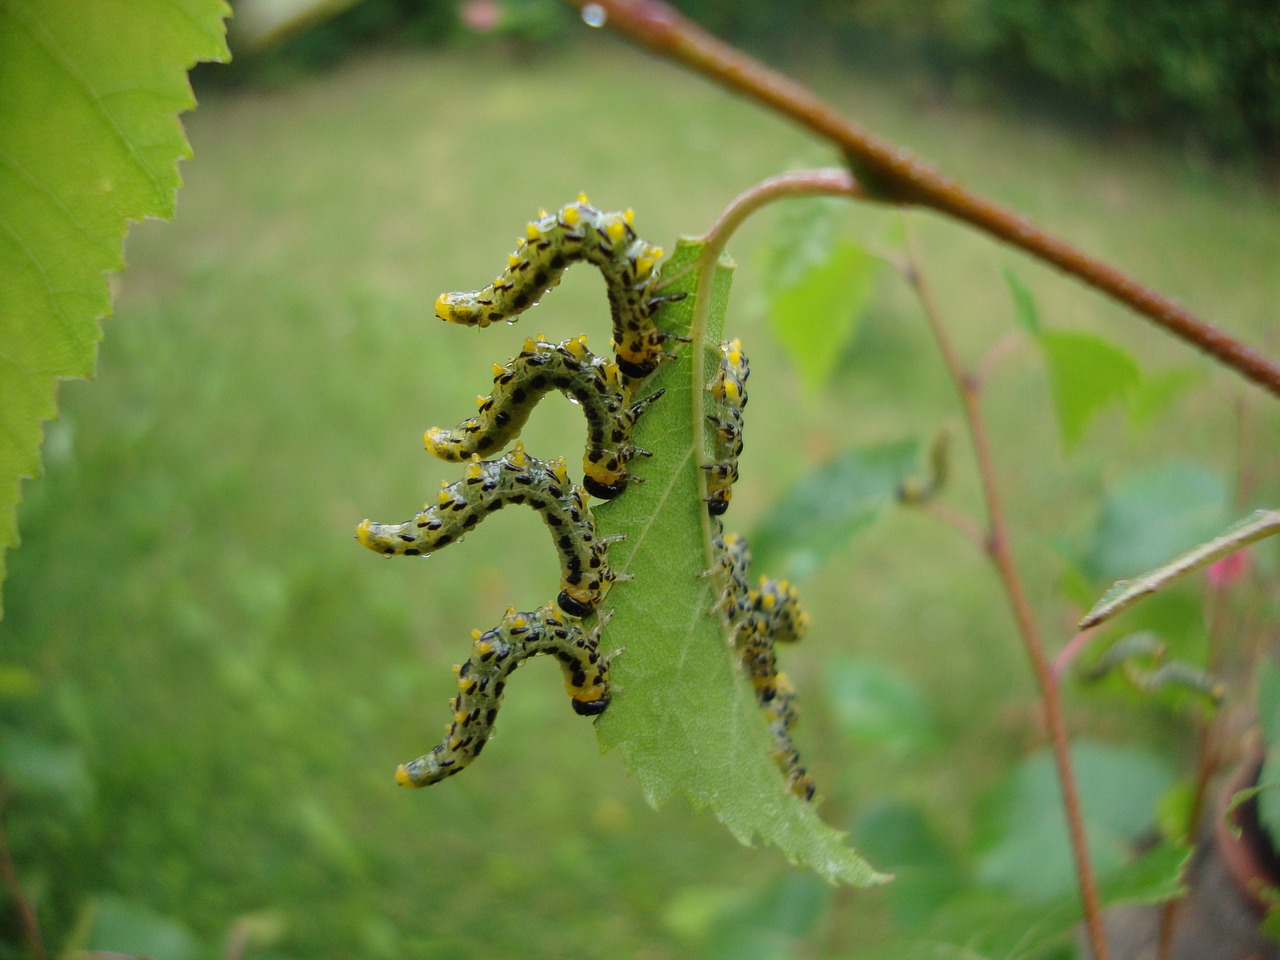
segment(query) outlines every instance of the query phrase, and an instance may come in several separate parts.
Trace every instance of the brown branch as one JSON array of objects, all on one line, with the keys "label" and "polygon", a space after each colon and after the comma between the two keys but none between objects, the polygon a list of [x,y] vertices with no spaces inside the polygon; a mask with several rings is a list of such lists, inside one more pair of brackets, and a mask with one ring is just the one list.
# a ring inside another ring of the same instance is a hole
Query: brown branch
[{"label": "brown branch", "polygon": [[1125,305],[1280,397],[1280,367],[1165,296],[1141,284],[1109,264],[1092,257],[1034,225],[1030,220],[965,188],[900,148],[876,137],[842,115],[802,85],[769,68],[698,27],[662,0],[567,0],[579,8],[591,6],[603,14],[605,24],[635,42],[789,118],[840,149],[865,188],[882,201],[926,207],[959,220],[1051,264]]},{"label": "brown branch", "polygon": [[908,223],[906,232],[909,267],[908,279],[921,301],[929,327],[961,399],[976,458],[988,519],[987,552],[1000,577],[1039,688],[1057,770],[1088,935],[1094,960],[1109,960],[1109,951],[1104,932],[1096,881],[1088,851],[1079,796],[1072,765],[1058,679],[1043,644],[1010,550],[1007,526],[995,476],[994,461],[981,409],[981,386],[976,377],[967,372],[946,329],[931,288],[924,275],[913,232]]}]

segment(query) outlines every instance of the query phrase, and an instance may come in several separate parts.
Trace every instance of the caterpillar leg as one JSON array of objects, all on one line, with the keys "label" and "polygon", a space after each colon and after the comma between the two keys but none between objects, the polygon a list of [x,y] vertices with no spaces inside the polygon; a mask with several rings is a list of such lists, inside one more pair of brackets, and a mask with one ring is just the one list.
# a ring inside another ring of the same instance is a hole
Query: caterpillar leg
[{"label": "caterpillar leg", "polygon": [[525,660],[540,653],[554,656],[562,668],[566,689],[576,714],[590,716],[602,714],[609,704],[608,659],[600,655],[598,629],[589,631],[559,615],[549,604],[532,613],[509,609],[499,626],[485,632],[473,631],[472,655],[457,670],[458,693],[449,702],[454,715],[443,740],[428,753],[401,766],[396,771],[396,781],[403,786],[425,787],[458,773],[478,757],[491,735],[508,677]]},{"label": "caterpillar leg", "polygon": [[463,479],[452,484],[444,483],[434,503],[429,503],[411,520],[397,524],[384,524],[366,520],[357,527],[356,537],[363,546],[387,556],[426,556],[458,540],[492,513],[510,504],[528,505],[537,511],[552,534],[561,565],[560,609],[571,616],[583,617],[592,612],[617,576],[606,561],[610,538],[598,538],[584,491],[570,483],[564,459],[546,461],[528,456],[519,442],[502,459],[486,461],[473,457],[464,470]]}]

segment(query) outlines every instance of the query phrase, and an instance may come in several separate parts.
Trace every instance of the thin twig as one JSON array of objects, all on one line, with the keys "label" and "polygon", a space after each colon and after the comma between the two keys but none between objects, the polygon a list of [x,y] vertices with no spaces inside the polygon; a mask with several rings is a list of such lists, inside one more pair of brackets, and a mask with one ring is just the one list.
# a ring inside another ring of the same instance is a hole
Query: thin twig
[{"label": "thin twig", "polygon": [[579,9],[591,5],[610,28],[666,58],[678,62],[737,93],[791,119],[840,149],[870,196],[891,203],[922,206],[953,217],[1058,268],[1127,306],[1280,397],[1280,367],[1239,341],[1196,316],[1169,297],[1152,290],[1106,262],[1090,256],[1033,224],[1029,219],[961,186],[904,150],[874,136],[844,116],[799,83],[771,69],[705,31],[660,0],[566,0]]},{"label": "thin twig", "polygon": [[[38,919],[34,910],[22,889],[7,841],[7,835],[0,819],[0,880],[15,906],[23,931],[24,938],[35,960],[47,960],[47,954],[43,943]],[[0,787],[0,810],[7,800],[7,791]]]},{"label": "thin twig", "polygon": [[1023,645],[1038,684],[1060,784],[1087,932],[1095,960],[1108,960],[1109,952],[1103,928],[1096,882],[1088,850],[1079,797],[1072,766],[1058,680],[1048,658],[1012,556],[1004,513],[995,475],[994,463],[980,405],[980,384],[966,370],[947,331],[923,269],[914,234],[908,222],[906,232],[911,284],[920,298],[930,329],[961,399],[976,458],[988,517],[987,553],[998,571],[1023,641]]},{"label": "thin twig", "polygon": [[[772,177],[758,183],[738,195],[725,209],[709,230],[697,241],[704,245],[692,268],[700,271],[694,293],[694,306],[690,332],[692,365],[692,409],[695,431],[701,431],[705,422],[703,404],[704,389],[702,359],[705,349],[706,327],[716,267],[732,235],[750,215],[769,203],[785,198],[823,196],[842,196],[852,198],[864,198],[864,193],[849,171],[837,168],[793,172]],[[709,557],[711,553],[712,534],[710,516],[702,510],[703,537]],[[699,471],[699,497],[707,497],[705,471]],[[701,448],[701,432],[694,441]],[[682,274],[663,279],[668,283]]]}]

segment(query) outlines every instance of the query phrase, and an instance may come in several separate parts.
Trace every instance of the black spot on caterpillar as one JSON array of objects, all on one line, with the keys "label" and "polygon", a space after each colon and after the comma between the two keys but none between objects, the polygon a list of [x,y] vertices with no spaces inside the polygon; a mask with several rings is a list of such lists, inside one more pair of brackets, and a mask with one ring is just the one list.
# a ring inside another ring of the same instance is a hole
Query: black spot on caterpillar
[{"label": "black spot on caterpillar", "polygon": [[761,576],[755,589],[749,587],[750,552],[745,539],[736,534],[724,534],[722,526],[716,521],[714,573],[722,582],[722,592],[716,606],[730,630],[731,643],[738,659],[752,682],[758,704],[764,712],[774,743],[774,756],[787,779],[792,793],[810,800],[816,790],[812,779],[802,765],[789,731],[796,719],[795,694],[785,676],[777,668],[775,644],[797,642],[809,628],[809,616],[801,609],[797,590],[786,581],[770,580]]},{"label": "black spot on caterpillar", "polygon": [[427,504],[412,520],[397,524],[382,524],[365,520],[357,527],[357,539],[367,548],[386,555],[427,555],[458,540],[491,513],[510,504],[527,504],[539,513],[552,534],[561,565],[561,591],[556,602],[571,617],[589,616],[617,575],[607,564],[607,550],[614,537],[597,537],[584,490],[570,483],[564,459],[545,461],[528,456],[519,442],[502,459],[485,461],[476,456],[466,465],[463,479],[452,484],[443,484],[435,502]]},{"label": "black spot on caterpillar", "polygon": [[589,716],[603,713],[609,704],[608,659],[600,654],[598,628],[588,631],[559,615],[549,603],[535,612],[517,612],[511,607],[498,626],[483,633],[473,630],[472,654],[460,667],[456,667],[458,692],[449,702],[454,715],[444,738],[432,751],[396,769],[396,781],[403,786],[426,787],[457,773],[478,757],[491,735],[508,677],[524,660],[541,653],[554,656],[562,668],[566,690],[576,713]]},{"label": "black spot on caterpillar", "polygon": [[708,495],[706,499],[711,516],[721,516],[727,511],[732,494],[732,485],[739,477],[738,460],[742,452],[743,409],[747,403],[746,382],[749,376],[749,364],[739,340],[721,343],[723,357],[720,368],[707,388],[718,402],[719,413],[708,415],[706,419],[715,432],[717,461],[702,466],[708,473],[707,481]]},{"label": "black spot on caterpillar", "polygon": [[613,322],[613,339],[621,372],[628,378],[641,379],[653,371],[664,355],[663,346],[672,336],[658,330],[652,319],[656,307],[669,298],[656,294],[656,263],[664,251],[639,238],[632,227],[633,211],[606,213],[590,205],[584,194],[555,213],[542,212],[527,227],[505,269],[490,285],[478,291],[445,293],[436,300],[437,317],[453,323],[483,327],[497,321],[513,320],[559,283],[564,270],[578,260],[595,264],[604,276]]},{"label": "black spot on caterpillar", "polygon": [[586,338],[581,336],[553,344],[540,337],[526,340],[522,352],[504,365],[494,365],[493,392],[487,397],[477,397],[479,413],[450,430],[433,427],[424,436],[426,447],[435,456],[454,462],[500,450],[522,430],[537,402],[549,391],[558,390],[578,401],[588,423],[588,439],[583,461],[585,490],[600,499],[611,499],[623,493],[630,478],[626,465],[634,456],[649,454],[629,443],[634,425],[649,403],[661,396],[662,391],[634,403],[615,363],[596,356],[586,347]]}]

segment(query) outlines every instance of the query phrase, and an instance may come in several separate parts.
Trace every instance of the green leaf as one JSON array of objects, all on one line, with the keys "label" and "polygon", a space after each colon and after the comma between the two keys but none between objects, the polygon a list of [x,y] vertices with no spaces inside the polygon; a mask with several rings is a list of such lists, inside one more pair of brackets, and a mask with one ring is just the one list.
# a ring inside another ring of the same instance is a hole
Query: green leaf
[{"label": "green leaf", "polygon": [[8,0],[0,8],[0,204],[0,472],[0,583],[4,577],[4,550],[18,542],[15,517],[21,478],[38,475],[42,422],[56,415],[55,394],[57,379],[92,375],[100,332],[98,320],[111,311],[106,272],[122,268],[122,243],[129,221],[171,216],[179,180],[175,161],[191,154],[176,115],[195,105],[185,71],[197,61],[226,59],[222,18],[228,11],[222,0],[140,0],[108,5],[39,0]]},{"label": "green leaf", "polygon": [[1042,331],[1037,309],[1030,289],[1012,270],[1007,267],[1003,271],[1006,282],[1010,289],[1014,304],[1016,320],[1026,333],[1034,337],[1038,337]]},{"label": "green leaf", "polygon": [[1052,395],[1064,448],[1071,449],[1079,440],[1092,417],[1112,401],[1125,399],[1142,381],[1139,366],[1126,351],[1094,335],[1076,332],[1043,330],[1036,337],[1048,361]]},{"label": "green leaf", "polygon": [[[640,421],[634,441],[655,455],[645,462],[645,483],[594,511],[601,533],[628,536],[610,549],[611,565],[636,580],[616,584],[610,592],[610,642],[626,648],[613,664],[614,701],[597,725],[605,747],[618,747],[654,806],[680,794],[696,807],[709,807],[739,840],[747,844],[756,837],[779,847],[786,856],[830,880],[864,885],[881,879],[846,843],[846,836],[822,822],[814,806],[792,795],[771,756],[772,741],[750,685],[735,665],[720,620],[712,613],[713,587],[703,573],[711,567],[706,508],[699,495],[699,466],[709,439],[692,412],[696,391],[703,392],[719,363],[718,343],[727,305],[732,267],[725,265],[716,271],[705,338],[678,350],[679,358],[661,367],[653,383],[667,392]],[[663,323],[667,329],[689,330],[693,316],[695,296],[664,308]],[[696,262],[700,246],[683,240],[663,270],[670,276]],[[692,271],[666,289],[693,292],[699,275]]]},{"label": "green leaf", "polygon": [[[1226,526],[1230,495],[1219,473],[1206,466],[1191,461],[1172,461],[1131,475],[1104,496],[1090,551],[1085,559],[1086,570],[1096,579],[1113,580],[1155,568],[1197,544],[1208,541]],[[1108,604],[1116,602],[1118,593],[1104,598]]]},{"label": "green leaf", "polygon": [[916,471],[921,447],[914,439],[848,451],[826,464],[811,471],[783,495],[756,528],[750,538],[753,554],[761,568],[794,578],[804,577],[816,571],[832,554],[844,547],[855,533],[870,525],[888,505],[896,502],[899,487]]},{"label": "green leaf", "polygon": [[833,372],[844,347],[853,337],[874,287],[880,262],[855,241],[838,235],[846,205],[817,201],[796,206],[796,213],[782,224],[770,249],[765,278],[769,316],[775,334],[799,370],[802,381],[811,389],[819,387]]},{"label": "green leaf", "polygon": [[129,901],[113,895],[105,895],[98,898],[93,905],[93,925],[87,946],[87,950],[108,952],[114,955],[163,958],[167,960],[194,960],[201,955],[199,942],[187,927],[175,920],[158,913],[145,904]]},{"label": "green leaf", "polygon": [[1280,790],[1274,788],[1280,784],[1280,670],[1270,658],[1264,659],[1258,670],[1258,723],[1261,730],[1264,758],[1257,782],[1261,788],[1258,797],[1258,814],[1260,823],[1275,845],[1276,838],[1280,838]]},{"label": "green leaf", "polygon": [[[989,799],[983,812],[978,873],[985,884],[1027,900],[1048,900],[1074,889],[1076,879],[1057,774],[1051,753],[1045,749],[1021,763]],[[1158,800],[1174,779],[1165,762],[1145,750],[1092,743],[1076,743],[1071,750],[1091,857],[1097,874],[1104,877],[1127,862],[1132,842],[1152,825]]]},{"label": "green leaf", "polygon": [[[1031,960],[1052,956],[1073,956],[1070,947],[1082,914],[1079,896],[1074,889],[1043,903],[1029,904],[1011,897],[973,893],[950,904],[915,932],[912,941],[857,955],[858,960]],[[1162,843],[1118,869],[1099,883],[1099,901],[1103,909],[1125,903],[1154,904],[1173,898],[1181,893],[1180,876],[1192,852],[1186,847]]]},{"label": "green leaf", "polygon": [[1205,375],[1201,369],[1194,367],[1180,367],[1146,377],[1129,396],[1129,416],[1131,425],[1137,429],[1144,428],[1188,390],[1204,381]]},{"label": "green leaf", "polygon": [[946,846],[918,807],[899,801],[883,801],[869,806],[858,814],[853,829],[854,838],[867,855],[892,873],[895,879],[884,892],[900,929],[916,930],[939,910],[941,906],[961,893],[965,888],[967,877],[955,854]]},{"label": "green leaf", "polygon": [[841,732],[851,739],[902,754],[925,747],[936,741],[937,733],[928,703],[917,685],[907,676],[888,663],[869,657],[844,656],[835,661],[825,673],[828,700],[835,720]]},{"label": "green leaf", "polygon": [[80,749],[74,746],[54,744],[22,733],[6,732],[0,742],[0,780],[9,785],[16,796],[65,810],[78,817],[84,815],[92,808],[96,795],[96,788]]},{"label": "green leaf", "polygon": [[1280,533],[1280,511],[1257,511],[1249,517],[1233,525],[1221,535],[1182,554],[1154,570],[1132,579],[1119,581],[1112,586],[1080,622],[1079,629],[1086,629],[1111,619],[1141,600],[1172,582],[1242,549],[1249,544]]}]

